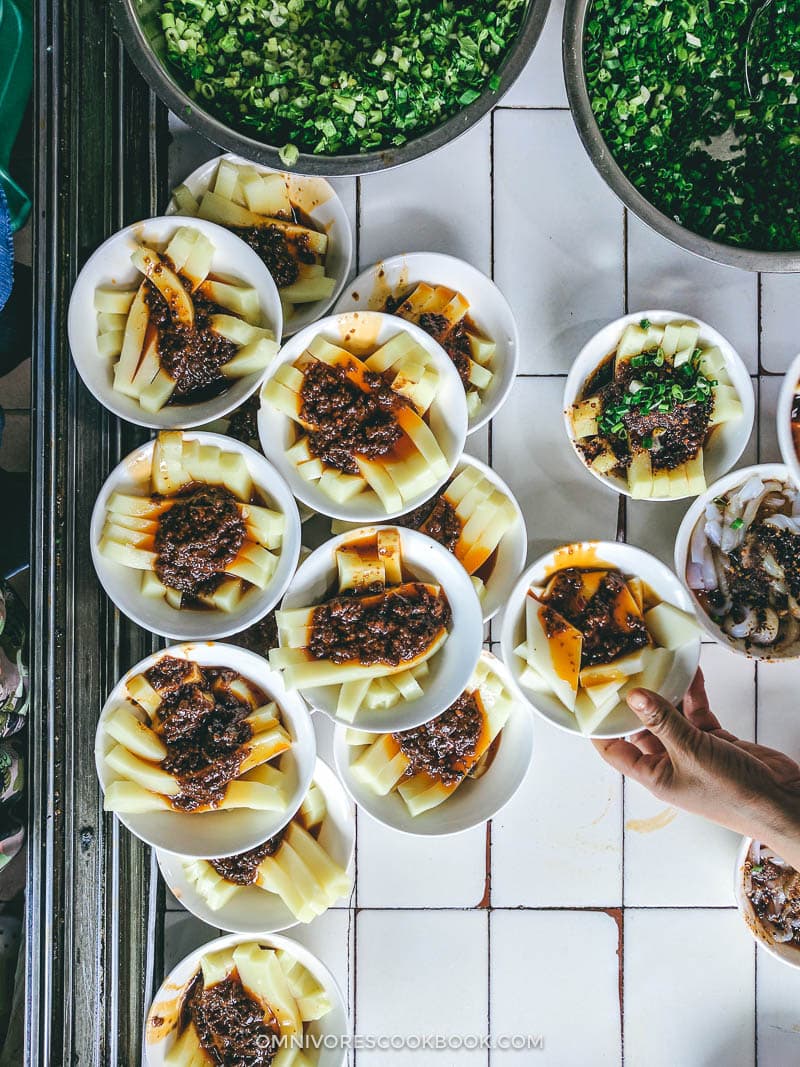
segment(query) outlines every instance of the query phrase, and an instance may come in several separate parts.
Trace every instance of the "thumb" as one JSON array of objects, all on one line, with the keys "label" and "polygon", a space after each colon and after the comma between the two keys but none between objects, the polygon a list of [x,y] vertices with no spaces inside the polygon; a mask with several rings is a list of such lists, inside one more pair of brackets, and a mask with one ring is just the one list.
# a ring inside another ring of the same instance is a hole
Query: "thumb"
[{"label": "thumb", "polygon": [[635,688],[627,696],[627,703],[648,731],[659,739],[668,750],[684,749],[688,747],[695,729],[677,709],[661,696],[647,689]]}]

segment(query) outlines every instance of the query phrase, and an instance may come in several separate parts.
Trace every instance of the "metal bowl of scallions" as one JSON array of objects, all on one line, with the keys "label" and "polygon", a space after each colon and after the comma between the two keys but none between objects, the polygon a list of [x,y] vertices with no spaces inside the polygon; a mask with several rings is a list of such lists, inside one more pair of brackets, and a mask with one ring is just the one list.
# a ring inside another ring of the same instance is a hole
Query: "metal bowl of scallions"
[{"label": "metal bowl of scallions", "polygon": [[727,0],[723,3],[675,0],[663,5],[647,0],[566,0],[563,52],[568,97],[580,136],[597,170],[620,200],[646,223],[673,242],[705,258],[753,271],[800,272],[800,106],[796,89],[800,79],[800,7],[795,0]]},{"label": "metal bowl of scallions", "polygon": [[112,0],[117,29],[131,57],[156,94],[180,118],[219,146],[265,165],[310,174],[342,175],[367,173],[408,162],[441,147],[472,127],[501,99],[523,69],[540,36],[550,0]]}]

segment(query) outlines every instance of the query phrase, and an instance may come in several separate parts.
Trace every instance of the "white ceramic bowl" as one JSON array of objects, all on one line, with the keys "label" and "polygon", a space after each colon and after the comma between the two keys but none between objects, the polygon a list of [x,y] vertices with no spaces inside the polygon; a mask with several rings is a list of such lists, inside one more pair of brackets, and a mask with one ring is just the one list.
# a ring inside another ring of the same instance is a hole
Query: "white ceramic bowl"
[{"label": "white ceramic bowl", "polygon": [[755,646],[747,648],[743,639],[735,639],[723,631],[706,612],[693,590],[689,587],[686,577],[692,534],[698,522],[704,521],[706,505],[715,498],[743,485],[752,475],[757,474],[764,479],[775,479],[785,483],[793,484],[789,468],[782,464],[761,464],[734,470],[709,486],[706,492],[697,498],[685,514],[677,533],[674,554],[675,570],[691,599],[693,609],[700,625],[709,636],[732,651],[763,662],[778,662],[800,658],[800,640],[780,653],[765,647],[762,651]]},{"label": "white ceramic bowl", "polygon": [[99,493],[92,514],[90,533],[92,559],[99,579],[108,596],[123,613],[145,629],[166,637],[196,640],[218,638],[235,634],[258,621],[276,604],[287,587],[296,568],[300,550],[300,520],[295,501],[284,481],[267,460],[247,445],[233,439],[202,431],[192,430],[185,433],[184,438],[218,446],[244,456],[254,484],[264,495],[270,506],[282,512],[286,520],[279,560],[272,580],[265,589],[250,588],[234,611],[174,609],[161,598],[143,596],[140,589],[141,572],[109,560],[98,550],[109,499],[115,491],[144,495],[148,493],[154,442],[150,441],[129,454],[109,475]]},{"label": "white ceramic bowl", "polygon": [[[295,312],[283,325],[283,336],[288,337],[318,319],[332,307],[343,288],[351,268],[353,239],[349,218],[340,198],[330,183],[323,177],[280,172],[230,153],[225,153],[202,164],[182,182],[197,200],[209,189],[221,161],[251,167],[264,174],[281,173],[288,183],[290,200],[311,222],[318,230],[327,234],[329,239],[325,265],[327,274],[337,280],[332,294],[327,300],[297,305]],[[178,213],[178,206],[172,196],[164,213],[169,216]]]},{"label": "white ceramic bowl", "polygon": [[[496,560],[491,572],[485,583],[484,594],[481,605],[484,623],[492,618],[504,605],[510,592],[524,567],[527,551],[527,531],[524,516],[515,497],[508,486],[493,469],[474,457],[464,453],[456,465],[453,474],[454,478],[469,466],[479,471],[497,488],[507,497],[514,507],[517,517],[516,523],[502,539],[496,551]],[[357,524],[353,524],[352,529],[357,528]]]},{"label": "white ceramic bowl", "polygon": [[[157,860],[166,884],[178,900],[193,914],[210,926],[241,934],[279,931],[297,925],[298,921],[279,896],[254,886],[244,886],[221,909],[213,910],[186,876],[184,869],[185,858],[163,851],[157,851]],[[324,795],[327,811],[321,832],[322,842],[329,854],[338,865],[347,868],[352,860],[355,841],[355,819],[353,805],[339,780],[323,761],[317,759],[313,779]]]},{"label": "white ceramic bowl", "polygon": [[455,257],[440,253],[416,252],[396,255],[375,263],[347,285],[335,308],[336,313],[363,309],[381,311],[388,297],[406,295],[417,284],[423,282],[433,285],[442,285],[461,292],[470,304],[469,317],[484,335],[495,341],[497,348],[490,368],[495,376],[475,417],[469,421],[467,433],[472,433],[495,416],[507,397],[515,378],[519,356],[519,339],[517,325],[510,305],[492,280],[472,265]]},{"label": "white ceramic bowl", "polygon": [[[625,575],[640,577],[660,599],[692,615],[692,601],[679,580],[663,563],[645,551],[625,543],[591,541],[562,546],[543,556],[530,566],[520,579],[511,594],[503,617],[501,635],[501,653],[518,693],[545,719],[566,731],[582,737],[611,738],[621,737],[642,728],[640,720],[627,706],[621,705],[604,720],[598,730],[590,735],[582,733],[575,718],[554,695],[536,692],[524,686],[520,679],[524,663],[513,651],[525,638],[525,602],[528,591],[532,586],[541,585],[555,572],[570,566],[597,568],[606,565],[617,568]],[[671,669],[660,689],[660,694],[673,703],[681,701],[697,670],[700,653],[700,635],[676,651]]]},{"label": "white ceramic bowl", "polygon": [[[715,428],[703,449],[706,478],[708,483],[720,477],[733,467],[740,457],[750,437],[754,418],[754,395],[752,381],[743,361],[731,344],[719,333],[706,323],[682,312],[656,309],[631,313],[618,319],[604,327],[590,339],[577,356],[570,370],[565,387],[563,406],[565,430],[580,463],[594,477],[617,492],[627,496],[631,495],[626,480],[617,476],[600,474],[585,463],[575,439],[570,415],[572,407],[579,398],[587,380],[616,346],[625,327],[648,318],[653,324],[662,325],[672,321],[693,322],[699,326],[699,339],[705,346],[718,346],[724,357],[728,373],[741,401],[743,412],[740,418]],[[670,497],[663,500],[670,503],[679,498]]]},{"label": "white ceramic bowl", "polygon": [[800,393],[800,354],[793,361],[784,378],[779,396],[777,408],[777,433],[781,456],[788,469],[795,484],[800,485],[800,462],[794,442],[791,425],[791,414],[795,395]]},{"label": "white ceramic bowl", "polygon": [[412,510],[431,496],[450,476],[463,450],[467,431],[467,411],[465,394],[455,366],[436,341],[418,327],[397,317],[375,312],[353,312],[325,318],[299,332],[284,345],[269,369],[268,380],[273,377],[279,366],[293,363],[305,350],[314,337],[319,336],[358,355],[370,353],[400,332],[408,333],[426,351],[440,374],[439,389],[426,417],[447,461],[447,469],[437,484],[407,502],[397,511],[387,514],[375,492],[368,491],[343,504],[336,503],[313,483],[304,479],[286,456],[286,451],[294,442],[294,424],[290,418],[274,409],[262,398],[258,419],[259,434],[263,451],[284,477],[296,497],[313,510],[327,516],[360,523],[383,522]]},{"label": "white ceramic bowl", "polygon": [[[357,781],[351,773],[351,763],[363,750],[347,743],[343,726],[337,726],[334,737],[334,757],[338,773],[348,792],[359,807],[377,821],[390,828],[414,836],[444,836],[461,832],[483,823],[493,817],[510,801],[521,785],[530,765],[533,749],[533,726],[531,714],[525,702],[515,699],[512,713],[501,734],[494,758],[484,775],[476,780],[466,780],[445,802],[415,817],[411,815],[401,797],[394,790],[385,796],[379,796]],[[483,651],[482,656],[513,694],[513,690],[507,667],[489,652]]]},{"label": "white ceramic bowl", "polygon": [[177,1026],[182,999],[188,985],[198,971],[202,957],[226,948],[234,948],[240,944],[257,942],[264,947],[285,950],[302,964],[325,990],[332,1004],[331,1010],[318,1021],[306,1025],[306,1031],[319,1040],[319,1056],[316,1067],[342,1067],[347,1058],[345,1043],[350,1028],[343,995],[338,984],[326,966],[306,948],[297,942],[279,935],[265,932],[251,935],[229,934],[202,945],[188,955],[169,973],[156,994],[148,1012],[145,1024],[145,1046],[147,1067],[165,1067],[166,1057],[175,1043]]},{"label": "white ceramic bowl", "polygon": [[103,792],[118,776],[106,763],[105,756],[116,743],[105,731],[104,725],[111,712],[126,696],[127,679],[147,670],[165,655],[192,661],[207,667],[218,666],[231,668],[264,691],[280,710],[283,725],[293,741],[291,747],[274,764],[292,777],[293,789],[284,812],[269,812],[241,809],[189,813],[169,811],[118,815],[119,820],[137,837],[153,847],[188,857],[213,858],[224,857],[253,848],[278,832],[299,808],[309,788],[316,762],[316,740],[308,709],[296,694],[286,692],[279,674],[271,670],[263,658],[237,646],[213,642],[174,646],[146,657],[127,672],[113,688],[101,712],[95,739],[95,760],[97,772]]},{"label": "white ceramic bowl", "polygon": [[[442,646],[428,661],[430,673],[425,677],[423,694],[414,700],[402,701],[390,709],[361,710],[353,723],[343,723],[366,732],[388,732],[410,729],[429,720],[451,705],[464,689],[480,656],[483,638],[483,627],[479,601],[468,575],[453,555],[432,539],[415,531],[399,528],[404,570],[418,580],[438,583],[446,594],[452,613],[449,635]],[[313,552],[299,567],[282,602],[282,609],[312,606],[335,594],[337,571],[334,551],[345,542],[369,536],[377,527],[363,527],[331,539]],[[325,686],[301,690],[301,694],[312,706],[339,723],[336,713],[339,686]]]},{"label": "white ceramic bowl", "polygon": [[101,404],[115,415],[137,425],[158,429],[197,426],[222,416],[236,408],[256,390],[265,372],[260,371],[234,381],[219,395],[198,403],[166,405],[157,413],[146,412],[137,401],[113,389],[113,367],[116,362],[100,355],[97,348],[97,313],[94,307],[95,289],[115,285],[128,290],[144,276],[130,263],[130,255],[138,243],[151,243],[162,251],[180,225],[187,225],[208,237],[214,245],[212,272],[237,278],[257,290],[261,309],[261,325],[270,330],[279,341],[282,329],[282,309],[277,289],[264,263],[242,240],[229,230],[205,220],[157,217],[130,225],[108,238],[89,258],[79,274],[71,294],[68,315],[68,336],[73,359],[84,384]]},{"label": "white ceramic bowl", "polygon": [[495,564],[485,584],[484,594],[481,604],[484,622],[495,616],[505,604],[514,585],[524,567],[527,553],[527,530],[523,513],[516,499],[508,486],[491,467],[464,453],[454,469],[454,477],[467,467],[474,467],[505,495],[513,505],[517,515],[516,523],[501,540],[496,552]]},{"label": "white ceramic bowl", "polygon": [[785,964],[794,968],[800,968],[800,947],[774,942],[765,929],[746,894],[744,887],[744,867],[754,839],[745,837],[742,841],[737,853],[734,877],[734,896],[740,913],[748,930],[759,946],[772,956]]}]

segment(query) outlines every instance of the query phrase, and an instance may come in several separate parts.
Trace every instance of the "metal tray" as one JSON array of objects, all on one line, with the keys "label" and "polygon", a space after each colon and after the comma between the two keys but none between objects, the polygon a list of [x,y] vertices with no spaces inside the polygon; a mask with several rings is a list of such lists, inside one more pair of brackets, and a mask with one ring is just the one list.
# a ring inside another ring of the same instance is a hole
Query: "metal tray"
[{"label": "metal tray", "polygon": [[120,616],[102,593],[90,562],[88,534],[91,506],[107,471],[144,436],[105,413],[82,386],[72,366],[66,336],[66,311],[71,285],[88,252],[119,226],[153,214],[166,199],[167,115],[126,58],[113,32],[107,6],[98,0],[35,0],[34,102],[36,123],[34,213],[34,310],[32,468],[35,485],[32,544],[32,706],[30,719],[28,892],[26,903],[26,988],[25,1063],[31,1067],[80,1064],[84,1067],[133,1067],[142,1061],[142,1023],[154,975],[161,975],[163,903],[154,859],[147,849],[104,814],[93,762],[93,737],[98,714],[110,686],[122,671],[153,648],[154,639]]}]

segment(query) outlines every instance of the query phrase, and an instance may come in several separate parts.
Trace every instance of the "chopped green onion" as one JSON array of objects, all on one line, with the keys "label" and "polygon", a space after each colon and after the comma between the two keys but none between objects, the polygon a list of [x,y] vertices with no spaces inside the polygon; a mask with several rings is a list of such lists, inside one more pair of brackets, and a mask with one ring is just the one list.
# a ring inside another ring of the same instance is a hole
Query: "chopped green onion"
[{"label": "chopped green onion", "polygon": [[[501,86],[500,69],[523,21],[529,0],[443,0],[372,2],[365,0],[159,0],[160,15],[167,60],[192,95],[202,97],[217,119],[273,144],[292,146],[295,151],[331,154],[368,151],[403,144]],[[291,152],[283,162],[291,167]]]},{"label": "chopped green onion", "polygon": [[800,4],[795,0],[776,0],[754,25],[750,51],[750,69],[758,87],[754,101],[749,98],[745,86],[743,41],[756,0],[670,0],[669,6],[650,0],[590,0],[584,31],[584,67],[592,110],[611,155],[637,190],[665,215],[693,232],[736,246],[775,251],[800,249],[800,199],[797,176],[800,166],[800,132],[796,86],[800,79]]}]

